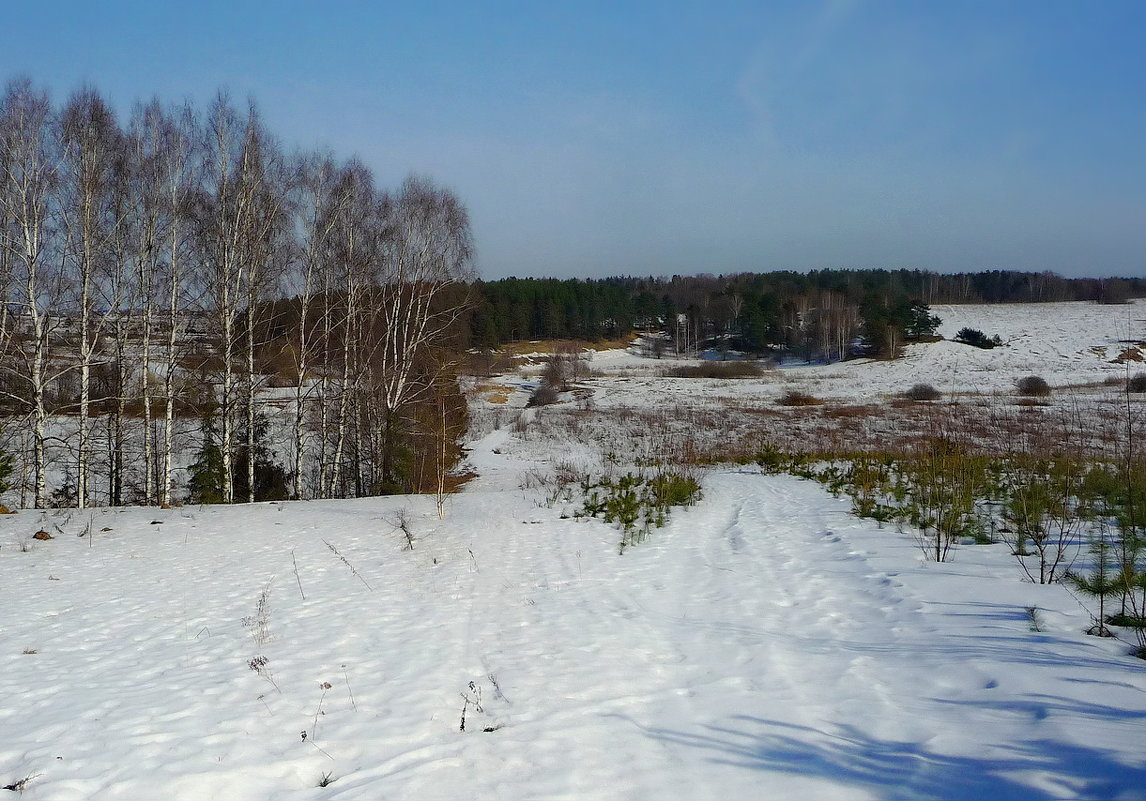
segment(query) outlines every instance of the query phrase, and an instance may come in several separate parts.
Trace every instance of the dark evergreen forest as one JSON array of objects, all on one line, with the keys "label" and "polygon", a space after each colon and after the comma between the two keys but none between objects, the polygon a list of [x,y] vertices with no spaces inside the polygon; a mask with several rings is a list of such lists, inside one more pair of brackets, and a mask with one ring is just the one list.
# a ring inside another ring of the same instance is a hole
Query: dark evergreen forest
[{"label": "dark evergreen forest", "polygon": [[664,332],[666,348],[684,353],[714,346],[760,354],[784,353],[807,358],[838,359],[857,354],[856,341],[864,340],[861,352],[891,357],[903,342],[927,337],[935,330],[926,307],[941,303],[1012,303],[1074,301],[1118,303],[1146,295],[1146,278],[1065,278],[1056,274],[1003,271],[945,274],[916,270],[817,270],[751,274],[556,280],[511,278],[477,283],[470,329],[474,346],[489,347],[516,340],[561,339],[603,340],[626,336],[633,331]]}]

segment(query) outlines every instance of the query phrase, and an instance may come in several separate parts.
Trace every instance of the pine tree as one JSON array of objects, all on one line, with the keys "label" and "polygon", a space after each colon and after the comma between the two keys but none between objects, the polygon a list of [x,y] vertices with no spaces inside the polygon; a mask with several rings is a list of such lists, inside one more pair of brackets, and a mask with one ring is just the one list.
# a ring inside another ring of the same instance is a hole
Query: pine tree
[{"label": "pine tree", "polygon": [[1088,629],[1086,633],[1104,637],[1113,636],[1106,624],[1106,600],[1119,592],[1120,584],[1118,580],[1119,573],[1112,546],[1109,540],[1105,523],[1101,523],[1097,532],[1091,537],[1090,550],[1094,558],[1093,569],[1091,573],[1067,572],[1066,580],[1081,593],[1097,599],[1098,607],[1095,624]]},{"label": "pine tree", "polygon": [[[251,441],[255,442],[253,463],[254,489],[253,497],[255,501],[284,500],[290,496],[290,478],[288,472],[273,460],[273,455],[266,446],[268,422],[264,416],[260,415],[255,418],[254,438],[248,438],[247,432],[241,432],[240,440],[242,443],[236,451],[238,463],[247,463],[247,442]],[[248,471],[240,471],[235,474],[235,484],[233,496],[238,499],[245,499],[252,496],[248,491]]]}]

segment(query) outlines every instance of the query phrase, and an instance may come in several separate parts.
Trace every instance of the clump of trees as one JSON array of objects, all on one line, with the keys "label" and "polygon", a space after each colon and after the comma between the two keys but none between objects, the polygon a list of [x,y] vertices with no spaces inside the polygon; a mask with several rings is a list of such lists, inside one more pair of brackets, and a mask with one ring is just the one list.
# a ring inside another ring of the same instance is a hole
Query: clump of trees
[{"label": "clump of trees", "polygon": [[435,487],[456,452],[455,438],[464,427],[464,405],[453,374],[454,354],[466,335],[473,245],[466,209],[453,193],[423,177],[411,176],[396,190],[381,189],[363,163],[323,153],[286,153],[265,126],[255,105],[240,107],[221,91],[205,110],[153,101],[137,104],[122,122],[95,88],[81,88],[58,106],[27,78],[8,82],[0,106],[0,413],[20,422],[8,444],[22,465],[23,498],[42,508],[50,502],[49,472],[64,473],[75,504],[172,503],[186,483],[176,464],[179,449],[201,442],[191,492],[201,498],[229,502],[274,497],[339,497]]},{"label": "clump of trees", "polygon": [[930,307],[920,302],[900,298],[890,302],[879,296],[871,296],[864,303],[861,310],[866,353],[877,358],[890,359],[898,357],[907,343],[933,340],[941,320],[930,313]]},{"label": "clump of trees", "polygon": [[561,343],[547,359],[541,375],[541,382],[531,395],[527,405],[531,407],[548,405],[558,402],[560,393],[570,391],[574,382],[585,377],[588,373],[586,361],[580,348],[570,343]]},{"label": "clump of trees", "polygon": [[1001,338],[997,335],[990,337],[980,330],[967,327],[959,329],[955,338],[955,341],[983,349],[991,349],[999,347],[1003,344]]}]

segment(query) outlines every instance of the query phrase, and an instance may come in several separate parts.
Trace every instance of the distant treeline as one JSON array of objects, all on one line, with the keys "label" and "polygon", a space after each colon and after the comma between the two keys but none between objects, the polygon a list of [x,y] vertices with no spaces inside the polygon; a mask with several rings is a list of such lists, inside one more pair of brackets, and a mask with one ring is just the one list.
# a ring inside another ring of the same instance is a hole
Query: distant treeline
[{"label": "distant treeline", "polygon": [[1146,278],[1065,278],[1050,272],[1034,273],[997,270],[977,273],[941,274],[918,270],[817,270],[804,273],[787,271],[755,274],[676,276],[670,278],[618,277],[599,279],[507,279],[478,283],[471,324],[473,344],[490,347],[514,340],[564,338],[595,340],[624,336],[634,330],[663,331],[679,350],[691,350],[714,342],[756,352],[781,350],[825,358],[845,358],[853,338],[865,335],[865,318],[886,317],[889,310],[900,309],[905,320],[910,304],[1087,301],[1118,303],[1146,295]]}]

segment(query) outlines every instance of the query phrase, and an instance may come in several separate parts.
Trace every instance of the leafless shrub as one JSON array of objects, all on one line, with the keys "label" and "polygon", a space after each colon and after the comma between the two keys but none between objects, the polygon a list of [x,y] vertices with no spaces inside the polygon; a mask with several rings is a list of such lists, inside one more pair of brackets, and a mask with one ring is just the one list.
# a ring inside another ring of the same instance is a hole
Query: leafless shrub
[{"label": "leafless shrub", "polygon": [[392,526],[395,531],[401,532],[406,542],[403,550],[414,550],[414,538],[411,530],[408,510],[404,507],[397,510],[392,518],[386,521]]},{"label": "leafless shrub", "polygon": [[241,624],[250,630],[256,645],[261,646],[270,641],[269,622],[270,610],[269,596],[273,578],[267,583],[257,597],[255,613],[242,619]]},{"label": "leafless shrub", "polygon": [[1047,382],[1041,377],[1034,375],[1030,375],[1019,379],[1016,383],[1016,387],[1019,394],[1026,397],[1044,397],[1049,396],[1051,392],[1051,388]]},{"label": "leafless shrub", "polygon": [[566,460],[557,462],[554,466],[554,480],[558,485],[563,487],[572,484],[577,484],[585,477],[586,473],[580,466],[571,461]]},{"label": "leafless shrub", "polygon": [[543,383],[534,390],[527,403],[527,407],[535,407],[549,405],[556,403],[559,399],[559,390],[548,383]]},{"label": "leafless shrub", "polygon": [[529,490],[536,489],[547,486],[553,481],[550,476],[539,468],[531,468],[523,472],[519,481],[518,488],[522,490]]},{"label": "leafless shrub", "polygon": [[528,433],[533,418],[528,414],[522,412],[515,420],[512,426],[513,433],[519,435],[524,435]]},{"label": "leafless shrub", "polygon": [[1139,373],[1129,378],[1127,382],[1127,392],[1140,393],[1146,392],[1146,373]]},{"label": "leafless shrub", "polygon": [[933,386],[927,383],[916,383],[904,393],[904,397],[912,401],[929,401],[936,400],[941,397],[941,393]]},{"label": "leafless shrub", "polygon": [[468,691],[464,691],[460,694],[464,701],[463,707],[461,711],[460,720],[459,731],[466,732],[466,723],[467,713],[471,708],[478,713],[484,713],[484,709],[481,701],[481,687],[471,680],[468,684]]},{"label": "leafless shrub", "polygon": [[782,395],[778,400],[779,405],[791,407],[803,407],[819,405],[823,403],[822,400],[808,393],[797,390],[789,390]]}]

